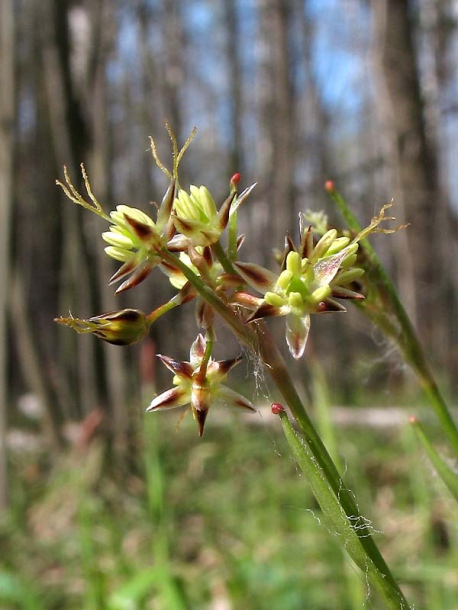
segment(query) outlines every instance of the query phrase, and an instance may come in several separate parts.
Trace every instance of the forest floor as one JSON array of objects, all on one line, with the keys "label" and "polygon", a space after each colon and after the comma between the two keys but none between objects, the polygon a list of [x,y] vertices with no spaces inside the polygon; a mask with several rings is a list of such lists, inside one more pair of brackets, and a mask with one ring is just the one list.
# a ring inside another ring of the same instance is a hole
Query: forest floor
[{"label": "forest floor", "polygon": [[[96,435],[85,445],[77,444],[56,458],[26,436],[26,448],[11,450],[11,509],[0,517],[0,610],[157,610],[205,609],[214,610],[304,610],[352,610],[360,607],[380,609],[375,596],[336,543],[335,536],[321,524],[319,509],[286,446],[278,420],[263,408],[260,415],[243,418],[233,415],[210,417],[203,439],[198,438],[192,417],[187,417],[176,431],[177,414],[149,416],[142,419],[122,460],[113,455],[103,437]],[[404,408],[358,409],[335,407],[330,410],[335,440],[344,477],[373,528],[376,539],[412,606],[429,610],[458,610],[458,527],[455,504],[442,484],[432,472],[407,423],[409,413]]]}]

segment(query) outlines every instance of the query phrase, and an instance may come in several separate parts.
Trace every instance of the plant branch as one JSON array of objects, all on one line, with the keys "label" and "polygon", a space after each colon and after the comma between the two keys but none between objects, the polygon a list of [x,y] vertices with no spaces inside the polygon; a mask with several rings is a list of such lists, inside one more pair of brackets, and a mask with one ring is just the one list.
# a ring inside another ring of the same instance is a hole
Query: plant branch
[{"label": "plant branch", "polygon": [[[396,610],[409,608],[408,604],[375,543],[366,521],[360,512],[352,494],[346,487],[310,418],[296,390],[284,360],[264,323],[247,324],[228,306],[188,267],[172,254],[164,249],[161,253],[165,261],[179,268],[200,294],[228,324],[241,342],[255,352],[259,352],[263,361],[296,420],[313,457],[344,512],[370,562],[375,566],[378,577],[374,583],[382,594],[388,607]],[[364,571],[364,564],[359,567]]]}]

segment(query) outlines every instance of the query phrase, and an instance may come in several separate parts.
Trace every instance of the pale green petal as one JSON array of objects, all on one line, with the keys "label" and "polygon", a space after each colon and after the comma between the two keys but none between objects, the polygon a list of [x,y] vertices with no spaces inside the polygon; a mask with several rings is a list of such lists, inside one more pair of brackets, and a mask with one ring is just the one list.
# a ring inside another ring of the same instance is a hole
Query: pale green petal
[{"label": "pale green petal", "polygon": [[132,257],[132,253],[124,249],[113,246],[108,246],[104,249],[106,254],[117,261],[124,262],[128,261]]},{"label": "pale green petal", "polygon": [[217,214],[216,204],[215,203],[212,196],[208,190],[205,186],[201,186],[199,190],[200,190],[200,200],[202,208],[204,212],[208,219],[214,218]]},{"label": "pale green petal", "polygon": [[328,250],[333,243],[337,236],[337,231],[334,229],[330,229],[322,236],[316,245],[311,256],[312,260],[316,261],[322,257],[325,256]]},{"label": "pale green petal", "polygon": [[116,209],[118,213],[122,215],[126,215],[135,220],[144,224],[146,224],[152,227],[156,227],[154,221],[146,214],[142,211],[136,208],[131,207],[126,205],[118,205]]},{"label": "pale green petal", "polygon": [[339,237],[334,240],[332,244],[328,249],[326,253],[327,256],[335,254],[339,252],[349,244],[350,240],[348,237]]},{"label": "pale green petal", "polygon": [[264,299],[266,303],[275,307],[280,307],[284,306],[287,302],[287,299],[281,296],[276,293],[268,291],[264,296]]},{"label": "pale green petal", "polygon": [[133,243],[131,239],[125,235],[118,232],[110,231],[102,233],[102,237],[104,241],[111,245],[119,248],[130,249],[133,247]]},{"label": "pale green petal", "polygon": [[185,218],[189,218],[196,219],[196,216],[194,212],[194,206],[192,201],[188,193],[183,190],[179,190],[178,196],[175,200],[174,204],[174,208],[179,217]]},{"label": "pale green petal", "polygon": [[301,259],[300,254],[294,251],[290,251],[288,255],[286,261],[286,269],[293,275],[299,274],[301,271]]}]

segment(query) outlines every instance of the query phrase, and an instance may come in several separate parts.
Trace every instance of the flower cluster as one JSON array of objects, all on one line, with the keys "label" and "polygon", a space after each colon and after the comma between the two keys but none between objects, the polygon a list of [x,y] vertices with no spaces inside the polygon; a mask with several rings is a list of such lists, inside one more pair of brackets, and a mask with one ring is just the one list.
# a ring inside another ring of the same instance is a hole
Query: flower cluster
[{"label": "flower cluster", "polygon": [[364,299],[362,295],[348,287],[363,275],[364,271],[354,265],[357,257],[358,243],[350,243],[349,237],[339,237],[335,229],[328,230],[314,246],[312,225],[302,237],[300,249],[297,250],[291,240],[287,240],[287,246],[280,274],[274,274],[268,270],[255,264],[238,262],[234,263],[237,270],[250,286],[265,295],[262,299],[241,295],[242,302],[250,302],[257,307],[249,317],[249,321],[268,316],[286,316],[286,338],[290,351],[294,358],[302,357],[310,329],[310,314],[346,310],[336,299]]},{"label": "flower cluster", "polygon": [[[237,214],[240,206],[248,197],[255,185],[238,193],[239,173],[233,176],[229,184],[229,194],[219,208],[206,186],[190,186],[189,192],[179,186],[178,165],[194,134],[179,151],[174,135],[168,127],[173,146],[173,171],[169,171],[160,160],[153,139],[150,146],[156,163],[171,181],[159,207],[155,221],[145,212],[127,205],[120,205],[108,215],[93,194],[83,165],[82,171],[89,202],[75,189],[65,169],[65,183],[57,182],[72,201],[92,211],[111,224],[103,236],[106,254],[122,264],[110,279],[110,283],[122,282],[115,293],[124,292],[141,283],[156,267],[166,274],[177,291],[174,297],[149,314],[131,308],[87,318],[61,317],[55,320],[81,333],[91,333],[107,342],[119,345],[128,345],[139,341],[147,335],[152,323],[173,308],[195,298],[198,325],[206,334],[199,334],[191,347],[190,360],[184,363],[160,354],[160,359],[174,375],[174,387],[153,399],[147,411],[170,409],[189,404],[201,435],[211,404],[221,404],[252,412],[255,408],[248,400],[221,383],[240,358],[215,362],[211,357],[215,335],[213,327],[215,302],[231,311],[242,324],[248,325],[257,319],[272,316],[286,316],[286,340],[292,357],[299,358],[304,353],[312,314],[345,311],[340,299],[364,299],[356,286],[364,272],[357,265],[359,241],[369,233],[384,219],[384,208],[367,229],[355,237],[338,233],[336,229],[329,229],[325,216],[310,213],[301,217],[299,247],[288,237],[279,269],[275,273],[254,263],[238,261],[238,251],[244,237],[237,234]],[[223,247],[221,237],[228,227]]]}]

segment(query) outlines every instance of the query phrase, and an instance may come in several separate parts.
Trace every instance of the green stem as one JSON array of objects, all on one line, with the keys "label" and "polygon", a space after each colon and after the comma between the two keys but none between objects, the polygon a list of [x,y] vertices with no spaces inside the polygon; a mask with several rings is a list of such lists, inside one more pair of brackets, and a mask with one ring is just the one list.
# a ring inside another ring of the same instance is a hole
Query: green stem
[{"label": "green stem", "polygon": [[421,423],[415,418],[411,418],[411,423],[431,462],[439,475],[453,496],[458,502],[458,476],[454,470],[442,459],[430,441]]},{"label": "green stem", "polygon": [[286,439],[297,462],[304,473],[321,508],[325,524],[339,536],[345,550],[364,573],[369,580],[377,584],[384,597],[390,600],[389,607],[402,608],[402,601],[392,589],[390,584],[386,582],[373,562],[368,560],[368,555],[360,543],[359,536],[359,522],[353,523],[344,512],[339,497],[333,493],[326,480],[323,472],[317,464],[309,447],[302,437],[294,430],[285,412],[280,412],[281,422]]},{"label": "green stem", "polygon": [[347,489],[311,420],[308,415],[290,376],[285,362],[266,326],[262,323],[247,324],[229,307],[190,269],[165,249],[161,254],[165,260],[179,268],[200,294],[229,325],[238,339],[252,350],[259,353],[270,374],[298,423],[313,457],[341,506],[358,537],[359,542],[380,576],[374,583],[380,591],[390,609],[396,610],[409,608],[407,601],[397,584],[372,537],[372,533],[358,507],[351,492]]},{"label": "green stem", "polygon": [[[458,456],[458,428],[440,391],[415,330],[399,298],[396,289],[367,238],[360,241],[368,260],[367,274],[371,280],[371,286],[379,292],[384,303],[388,303],[381,312],[376,309],[371,309],[369,304],[363,302],[356,304],[380,329],[396,343],[404,358],[414,371],[424,393],[435,412],[437,417],[455,452]],[[351,230],[357,233],[361,230],[360,224],[340,194],[335,191],[330,191],[331,195]],[[390,309],[396,319],[396,324],[390,317]]]},{"label": "green stem", "polygon": [[350,524],[354,527],[361,545],[381,576],[380,580],[375,583],[384,596],[389,608],[409,608],[408,604],[397,584],[373,539],[371,530],[367,525],[366,519],[362,516],[351,492],[347,489],[341,478],[337,469],[307,413],[290,376],[283,358],[276,346],[270,333],[263,330],[260,343],[261,356],[268,368],[270,374],[284,398],[295,418],[313,455],[349,520]]},{"label": "green stem", "polygon": [[237,272],[229,259],[226,255],[221,244],[218,240],[216,243],[212,244],[211,248],[214,253],[221,264],[224,270],[228,273],[232,275],[237,275]]},{"label": "green stem", "polygon": [[160,306],[145,317],[150,325],[154,323],[157,319],[172,309],[180,304],[180,303],[176,301],[171,300],[166,303]]},{"label": "green stem", "polygon": [[208,364],[212,353],[214,341],[214,333],[211,327],[206,331],[206,339],[205,352],[200,365],[198,377],[200,381],[205,382]]},{"label": "green stem", "polygon": [[237,218],[238,215],[236,210],[230,214],[229,218],[228,229],[228,259],[232,262],[237,260],[237,231],[238,227]]}]

